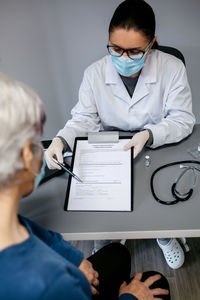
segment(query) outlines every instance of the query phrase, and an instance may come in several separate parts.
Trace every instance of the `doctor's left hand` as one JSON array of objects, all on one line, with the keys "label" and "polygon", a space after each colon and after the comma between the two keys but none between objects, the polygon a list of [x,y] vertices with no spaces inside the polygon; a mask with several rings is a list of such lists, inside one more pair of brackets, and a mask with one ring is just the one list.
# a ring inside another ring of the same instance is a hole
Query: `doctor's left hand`
[{"label": "doctor's left hand", "polygon": [[83,259],[81,263],[78,268],[81,272],[82,271],[85,276],[89,282],[90,283],[91,291],[93,295],[97,295],[98,294],[98,290],[95,288],[99,286],[99,282],[98,278],[99,276],[98,272],[93,269],[92,264],[90,261],[84,258]]},{"label": "doctor's left hand", "polygon": [[134,135],[128,144],[127,143],[124,147],[125,150],[129,150],[132,147],[134,147],[134,158],[141,152],[144,146],[148,140],[149,138],[149,134],[148,130],[144,130],[144,131],[139,132]]}]

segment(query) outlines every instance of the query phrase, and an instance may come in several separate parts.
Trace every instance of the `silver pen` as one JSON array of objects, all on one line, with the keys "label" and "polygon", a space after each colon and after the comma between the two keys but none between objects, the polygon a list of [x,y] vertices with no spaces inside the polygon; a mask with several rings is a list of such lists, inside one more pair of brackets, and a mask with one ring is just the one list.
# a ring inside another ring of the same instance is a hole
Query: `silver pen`
[{"label": "silver pen", "polygon": [[83,181],[76,175],[68,169],[62,164],[58,161],[56,160],[58,159],[52,158],[55,163],[57,164],[64,170],[78,181],[81,183],[83,183]]}]

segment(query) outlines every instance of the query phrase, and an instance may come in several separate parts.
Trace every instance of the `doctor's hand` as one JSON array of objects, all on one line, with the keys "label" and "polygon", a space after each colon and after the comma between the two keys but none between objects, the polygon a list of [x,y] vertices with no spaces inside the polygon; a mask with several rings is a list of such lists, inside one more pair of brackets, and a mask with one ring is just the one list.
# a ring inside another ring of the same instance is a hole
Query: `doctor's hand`
[{"label": "doctor's hand", "polygon": [[49,169],[61,169],[61,167],[56,164],[53,160],[52,158],[55,157],[59,162],[63,164],[63,158],[62,153],[64,146],[61,139],[59,137],[55,137],[52,141],[52,142],[48,148],[45,152],[45,157],[47,165]]},{"label": "doctor's hand", "polygon": [[132,281],[128,284],[125,282],[122,283],[119,290],[119,296],[127,293],[137,297],[138,300],[154,300],[152,299],[162,300],[162,296],[158,298],[153,296],[168,295],[169,291],[165,289],[158,288],[150,289],[149,287],[154,283],[162,277],[158,274],[149,277],[143,282],[141,282],[142,274],[143,273],[137,273]]},{"label": "doctor's hand", "polygon": [[99,280],[98,279],[99,275],[98,272],[93,269],[92,264],[92,263],[88,261],[88,260],[84,258],[78,268],[85,276],[89,282],[90,284],[92,294],[94,295],[98,294],[98,292],[96,288],[99,284]]},{"label": "doctor's hand", "polygon": [[141,152],[144,146],[148,140],[149,138],[149,134],[148,130],[144,130],[144,131],[139,132],[135,134],[128,144],[127,143],[124,147],[125,150],[129,150],[132,147],[134,147],[134,158]]}]

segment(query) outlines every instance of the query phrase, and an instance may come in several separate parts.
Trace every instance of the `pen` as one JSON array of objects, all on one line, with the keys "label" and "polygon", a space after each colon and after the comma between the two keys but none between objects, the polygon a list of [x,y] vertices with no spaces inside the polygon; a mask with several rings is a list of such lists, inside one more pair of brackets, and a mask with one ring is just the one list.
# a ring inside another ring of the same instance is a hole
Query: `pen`
[{"label": "pen", "polygon": [[55,163],[57,164],[64,170],[78,181],[81,183],[83,182],[81,179],[68,169],[62,164],[59,162],[54,158],[52,158]]}]

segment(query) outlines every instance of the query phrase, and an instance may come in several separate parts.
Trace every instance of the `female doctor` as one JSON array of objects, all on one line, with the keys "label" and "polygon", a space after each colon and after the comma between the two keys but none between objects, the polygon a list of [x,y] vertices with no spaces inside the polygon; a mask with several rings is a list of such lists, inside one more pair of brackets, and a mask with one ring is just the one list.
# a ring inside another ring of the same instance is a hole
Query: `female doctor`
[{"label": "female doctor", "polygon": [[[192,111],[192,104],[191,93],[187,78],[185,66],[178,58],[158,50],[155,33],[155,16],[151,7],[143,0],[126,0],[119,5],[114,13],[109,26],[109,41],[107,47],[109,54],[85,69],[83,80],[79,92],[79,101],[72,110],[72,119],[67,122],[64,128],[59,131],[46,152],[46,160],[49,168],[59,168],[52,160],[54,155],[63,164],[62,152],[69,146],[72,150],[75,136],[83,136],[92,131],[109,130],[138,131],[124,148],[129,149],[134,146],[134,158],[146,146],[153,148],[166,144],[177,142],[191,134],[195,121]],[[158,239],[158,244],[162,250],[169,266],[174,269],[180,268],[184,261],[184,251],[176,239]]]}]

